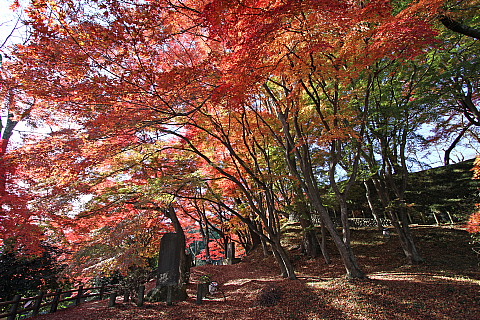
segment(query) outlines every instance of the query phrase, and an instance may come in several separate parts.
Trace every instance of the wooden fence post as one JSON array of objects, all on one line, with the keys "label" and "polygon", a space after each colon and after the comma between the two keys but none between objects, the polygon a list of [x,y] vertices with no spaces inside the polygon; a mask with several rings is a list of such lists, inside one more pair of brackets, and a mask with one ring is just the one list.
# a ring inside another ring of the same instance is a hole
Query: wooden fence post
[{"label": "wooden fence post", "polygon": [[145,285],[140,285],[140,286],[138,290],[138,295],[137,306],[142,307],[144,303],[144,299]]},{"label": "wooden fence post", "polygon": [[204,298],[206,294],[205,289],[205,285],[204,283],[201,283],[197,284],[197,289],[196,304],[202,304],[203,302],[203,298]]},{"label": "wooden fence post", "polygon": [[61,289],[57,289],[52,302],[50,310],[50,313],[53,313],[57,311],[58,306],[60,298],[62,291]]},{"label": "wooden fence post", "polygon": [[112,293],[111,291],[109,303],[109,307],[111,307],[115,306],[116,302],[117,293],[118,292],[114,291]]},{"label": "wooden fence post", "polygon": [[43,297],[45,293],[44,291],[40,291],[35,300],[35,302],[33,312],[33,316],[35,316],[39,314],[39,312],[41,305]]},{"label": "wooden fence post", "polygon": [[102,284],[100,288],[99,296],[99,300],[103,300],[103,296],[105,292],[105,284]]},{"label": "wooden fence post", "polygon": [[167,287],[167,293],[166,304],[167,306],[171,306],[173,304],[172,301],[172,296],[173,286],[169,285]]},{"label": "wooden fence post", "polygon": [[19,295],[15,295],[12,301],[12,305],[10,311],[10,313],[7,319],[8,320],[15,320],[19,306],[21,298],[21,296]]},{"label": "wooden fence post", "polygon": [[75,305],[79,305],[81,303],[81,299],[83,294],[83,286],[79,286],[78,293],[77,291],[77,296],[75,300]]}]

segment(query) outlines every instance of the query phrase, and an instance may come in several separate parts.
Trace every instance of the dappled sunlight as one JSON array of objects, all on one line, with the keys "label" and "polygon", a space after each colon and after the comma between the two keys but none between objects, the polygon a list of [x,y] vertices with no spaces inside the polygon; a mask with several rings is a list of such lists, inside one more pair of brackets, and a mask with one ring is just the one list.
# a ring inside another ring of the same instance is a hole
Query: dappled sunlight
[{"label": "dappled sunlight", "polygon": [[[466,320],[476,320],[480,311],[480,302],[478,295],[480,275],[474,253],[462,252],[467,257],[459,260],[452,254],[469,239],[453,232],[447,248],[439,254],[435,247],[422,246],[422,250],[427,262],[422,265],[406,265],[394,242],[379,247],[365,246],[355,248],[363,253],[362,262],[372,269],[367,279],[357,280],[346,279],[343,267],[334,255],[332,264],[328,265],[321,259],[309,259],[299,256],[297,251],[292,251],[297,269],[298,280],[287,280],[278,275],[278,270],[272,257],[265,258],[257,253],[234,265],[208,265],[192,268],[191,281],[187,288],[188,300],[167,307],[164,302],[148,303],[141,307],[119,301],[117,306],[109,309],[107,301],[86,303],[57,313],[38,317],[33,320],[72,320],[167,319],[171,320],[190,319],[255,319],[270,320],[295,319],[303,320],[322,319],[375,320],[416,320],[420,319],[443,320],[459,319]],[[201,305],[196,304],[196,289],[198,281],[206,275],[219,284],[220,292],[204,300]],[[260,305],[259,296],[265,288],[277,288],[282,294],[276,305],[269,307]],[[422,236],[446,232],[439,228],[423,228],[416,233]],[[370,235],[368,231],[356,235],[368,239]]]},{"label": "dappled sunlight", "polygon": [[448,276],[440,274],[431,273],[397,272],[378,272],[369,274],[369,279],[382,280],[407,281],[414,282],[429,283],[429,282],[437,284],[441,283],[445,283],[474,284],[480,285],[480,280],[476,279],[463,277],[459,276]]},{"label": "dappled sunlight", "polygon": [[[226,286],[232,285],[235,286],[240,287],[247,284],[254,282],[270,282],[275,280],[275,278],[271,277],[269,278],[263,278],[258,280],[246,279],[242,279],[232,280],[227,282],[222,285]],[[278,278],[277,279],[278,281]]]}]

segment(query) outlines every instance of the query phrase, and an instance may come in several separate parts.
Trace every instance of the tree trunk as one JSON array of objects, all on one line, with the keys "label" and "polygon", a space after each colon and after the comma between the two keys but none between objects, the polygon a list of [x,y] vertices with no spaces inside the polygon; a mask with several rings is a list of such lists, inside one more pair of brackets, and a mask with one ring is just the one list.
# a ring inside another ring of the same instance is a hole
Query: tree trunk
[{"label": "tree trunk", "polygon": [[319,242],[316,233],[315,227],[312,222],[312,218],[311,211],[306,202],[305,197],[301,189],[297,186],[295,189],[295,193],[294,208],[295,212],[299,219],[300,224],[302,228],[302,246],[306,255],[312,258],[316,258],[320,254],[321,250]]},{"label": "tree trunk", "polygon": [[322,219],[321,224],[321,251],[323,256],[326,263],[326,264],[330,264],[331,263],[331,259],[328,253],[326,246],[326,231],[325,224]]},{"label": "tree trunk", "polygon": [[326,209],[321,202],[321,195],[316,183],[315,177],[309,163],[303,163],[301,167],[304,174],[304,187],[307,193],[308,198],[312,206],[320,215],[325,225],[325,227],[331,235],[335,245],[340,254],[343,263],[346,269],[347,277],[352,278],[365,278],[365,275],[357,263],[355,256],[349,245],[347,245],[337,231],[331,218]]},{"label": "tree trunk", "polygon": [[362,270],[358,264],[355,256],[350,246],[348,246],[344,243],[342,238],[340,236],[336,231],[334,227],[333,223],[326,223],[326,227],[329,231],[336,246],[341,256],[342,261],[346,270],[347,278],[366,278],[365,274]]},{"label": "tree trunk", "polygon": [[254,250],[260,245],[262,244],[261,237],[249,226],[248,228],[251,240],[251,248],[249,252],[253,251]]},{"label": "tree trunk", "polygon": [[347,277],[352,278],[366,278],[365,274],[362,270],[358,264],[355,256],[349,245],[346,245],[336,229],[333,222],[325,208],[321,205],[320,200],[315,198],[311,198],[317,210],[320,214],[327,230],[328,230],[337,249],[340,254],[343,263],[346,270]]},{"label": "tree trunk", "polygon": [[279,264],[281,271],[282,277],[294,280],[297,278],[292,264],[285,250],[281,245],[279,239],[276,239],[272,244],[271,242],[273,252],[278,264]]},{"label": "tree trunk", "polygon": [[452,151],[457,145],[460,141],[464,135],[469,129],[472,125],[472,123],[468,123],[457,136],[447,149],[445,150],[444,157],[444,165],[446,166],[450,164],[450,155]]},{"label": "tree trunk", "polygon": [[399,236],[400,243],[403,251],[409,263],[413,264],[417,264],[423,261],[416,248],[414,240],[411,234],[405,210],[404,206],[401,202],[397,200],[396,203],[389,200],[388,192],[380,180],[373,179],[375,187],[383,205],[395,229]]},{"label": "tree trunk", "polygon": [[393,215],[398,216],[398,220],[394,224],[395,228],[399,235],[402,247],[403,250],[407,259],[410,264],[418,264],[424,261],[418,252],[416,248],[414,239],[411,233],[409,226],[408,219],[405,212],[406,208],[401,207],[396,211],[397,215],[393,214]]},{"label": "tree trunk", "polygon": [[209,245],[210,239],[210,234],[208,226],[208,223],[205,219],[205,226],[203,230],[203,241],[205,244],[205,254],[207,263],[211,263],[211,257]]},{"label": "tree trunk", "polygon": [[337,200],[339,201],[340,207],[340,214],[341,218],[342,226],[343,241],[347,247],[350,247],[351,237],[351,232],[348,218],[349,218],[348,212],[348,208],[345,194],[341,194],[337,196]]},{"label": "tree trunk", "polygon": [[[270,255],[267,242],[264,237],[259,236],[260,242],[261,244],[264,257],[268,257]],[[256,224],[258,232],[262,233],[264,232],[263,228],[264,229],[260,221],[255,223]]]},{"label": "tree trunk", "polygon": [[377,228],[381,233],[383,229],[383,225],[382,223],[379,215],[373,201],[370,185],[369,186],[368,181],[364,180],[364,184],[366,192],[366,198],[373,217],[374,217],[375,220],[377,225]]},{"label": "tree trunk", "polygon": [[[352,251],[348,249],[337,231],[331,218],[322,203],[320,198],[321,194],[318,188],[315,174],[313,170],[310,153],[307,144],[303,144],[299,147],[292,131],[299,137],[303,137],[303,132],[296,121],[294,124],[295,129],[291,130],[290,125],[286,118],[286,114],[279,109],[277,109],[277,118],[281,121],[283,128],[283,133],[285,136],[285,156],[290,172],[297,177],[303,191],[307,193],[307,198],[312,208],[320,214],[327,230],[328,230],[341,256],[342,260],[347,272],[347,276],[353,278],[364,278],[365,275],[357,263]],[[276,102],[275,96],[269,88],[265,84],[265,89]]]},{"label": "tree trunk", "polygon": [[302,228],[302,241],[305,252],[306,255],[312,258],[318,257],[321,251],[321,248],[317,237],[315,228],[311,220],[300,217],[300,224]]},{"label": "tree trunk", "polygon": [[287,270],[283,261],[280,255],[280,254],[276,248],[272,246],[272,251],[275,258],[280,269],[281,276],[285,278],[287,278]]},{"label": "tree trunk", "polygon": [[247,218],[245,218],[245,223],[247,226],[247,231],[243,232],[239,230],[236,231],[236,233],[239,238],[241,244],[244,248],[247,255],[254,251],[257,247],[261,245],[261,239],[259,235],[253,230],[252,225],[254,225],[254,222]]},{"label": "tree trunk", "polygon": [[[18,124],[18,121],[13,120],[14,116],[12,113],[8,112],[6,119],[5,125],[4,127],[0,117],[0,196],[5,195],[6,191],[7,171],[6,167],[7,167],[4,159],[10,139],[14,131],[15,126]],[[7,97],[7,108],[11,107],[14,103],[13,94],[10,92]]]}]

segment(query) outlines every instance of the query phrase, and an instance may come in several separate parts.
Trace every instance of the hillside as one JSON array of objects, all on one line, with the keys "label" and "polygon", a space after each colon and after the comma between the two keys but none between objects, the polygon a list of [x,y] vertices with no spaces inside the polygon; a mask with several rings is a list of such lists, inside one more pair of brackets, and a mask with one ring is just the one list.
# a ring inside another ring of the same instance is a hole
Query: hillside
[{"label": "hillside", "polygon": [[[455,222],[461,224],[467,220],[469,216],[475,209],[475,204],[480,201],[478,195],[480,187],[480,180],[473,180],[473,160],[474,159],[446,166],[438,167],[409,174],[409,178],[405,195],[409,209],[408,211],[411,223],[418,224],[439,224]],[[359,183],[354,186],[350,193],[350,209],[355,212],[362,212],[362,217],[367,217],[371,214],[367,203],[363,183]],[[375,190],[372,190],[373,197],[376,198]],[[380,208],[379,200],[377,204]]]},{"label": "hillside", "polygon": [[451,218],[454,222],[463,221],[474,211],[475,203],[479,202],[478,197],[478,191],[480,187],[480,180],[473,180],[473,159],[467,161],[413,173],[409,177],[409,181],[406,194],[407,201],[413,204],[412,210],[416,217],[421,219],[420,223],[437,223],[437,218],[439,223],[451,222]]},{"label": "hillside", "polygon": [[[464,230],[436,227],[415,227],[414,232],[419,242],[420,251],[427,261],[422,265],[416,266],[405,265],[396,237],[384,238],[373,230],[353,230],[354,248],[370,278],[360,281],[348,281],[343,277],[344,271],[333,251],[334,265],[325,265],[322,260],[306,260],[295,248],[295,243],[290,244],[290,254],[295,262],[299,280],[285,280],[278,276],[278,271],[271,257],[265,259],[258,253],[246,258],[239,264],[227,266],[205,266],[193,268],[192,281],[188,290],[190,297],[187,301],[168,307],[163,303],[148,303],[143,307],[120,303],[114,308],[107,307],[107,301],[91,302],[49,315],[37,316],[34,320],[104,320],[137,319],[288,319],[364,319],[465,319],[477,319],[480,312],[480,277],[479,260],[469,244],[470,237]],[[219,283],[225,297],[220,293],[200,305],[195,304],[195,283],[199,277],[207,274]],[[279,302],[273,306],[261,306],[261,291],[270,290],[280,295],[270,294],[267,301]]]}]

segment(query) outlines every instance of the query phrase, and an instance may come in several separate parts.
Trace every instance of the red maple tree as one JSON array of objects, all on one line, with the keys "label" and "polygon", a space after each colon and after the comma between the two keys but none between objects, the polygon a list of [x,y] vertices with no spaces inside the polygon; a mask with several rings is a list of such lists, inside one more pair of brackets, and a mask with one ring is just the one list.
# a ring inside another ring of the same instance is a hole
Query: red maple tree
[{"label": "red maple tree", "polygon": [[[321,199],[315,169],[325,166],[330,150],[343,150],[340,144],[362,140],[362,111],[355,102],[362,101],[368,93],[358,80],[360,75],[368,77],[372,65],[383,59],[411,59],[434,41],[435,33],[429,24],[443,1],[423,0],[394,10],[392,1],[279,1],[275,0],[230,2],[226,0],[184,1],[157,0],[145,2],[97,1],[89,6],[68,0],[46,1],[40,0],[28,7],[29,23],[34,29],[31,43],[17,47],[13,69],[27,93],[44,102],[44,111],[71,120],[75,129],[64,130],[17,153],[25,156],[21,170],[37,187],[33,204],[37,215],[56,222],[65,233],[85,233],[85,239],[93,241],[93,232],[99,228],[114,228],[124,220],[134,220],[144,212],[159,212],[176,201],[177,212],[181,215],[181,199],[195,199],[196,184],[211,191],[202,201],[220,206],[246,225],[251,234],[271,246],[284,277],[296,278],[293,266],[281,243],[280,220],[285,217],[291,203],[282,200],[295,196],[320,214],[340,253],[348,275],[355,278],[365,276],[350,249],[346,225],[343,237],[337,231]],[[76,215],[69,214],[82,196],[93,196],[88,209]],[[297,189],[286,194],[279,182]],[[329,157],[344,156],[342,152],[332,152]],[[208,226],[205,215],[197,220]]]}]

